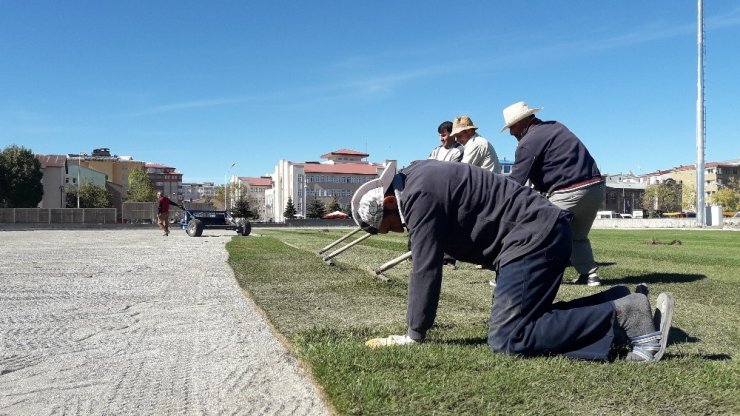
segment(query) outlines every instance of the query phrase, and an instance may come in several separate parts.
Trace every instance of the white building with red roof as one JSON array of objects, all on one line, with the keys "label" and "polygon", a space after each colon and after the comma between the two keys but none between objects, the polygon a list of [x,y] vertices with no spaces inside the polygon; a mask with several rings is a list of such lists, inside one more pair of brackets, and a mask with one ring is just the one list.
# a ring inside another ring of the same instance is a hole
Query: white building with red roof
[{"label": "white building with red roof", "polygon": [[384,170],[384,164],[369,162],[365,160],[370,154],[348,149],[341,149],[320,156],[325,160],[321,162],[316,161],[294,162],[283,160],[279,161],[272,176],[272,189],[265,192],[265,201],[266,215],[264,219],[282,223],[285,219],[283,214],[290,197],[299,217],[306,218],[306,207],[314,198],[318,199],[328,206],[336,198],[342,210],[349,212],[352,196],[360,185],[377,177]]},{"label": "white building with red roof", "polygon": [[[259,218],[256,220],[265,221],[268,217],[266,210],[265,201],[265,193],[272,188],[272,178],[269,176],[263,176],[259,177],[237,177],[240,186],[237,188],[235,197],[238,198],[242,195],[248,199],[253,210],[256,207]],[[233,202],[229,205],[233,206]]]}]

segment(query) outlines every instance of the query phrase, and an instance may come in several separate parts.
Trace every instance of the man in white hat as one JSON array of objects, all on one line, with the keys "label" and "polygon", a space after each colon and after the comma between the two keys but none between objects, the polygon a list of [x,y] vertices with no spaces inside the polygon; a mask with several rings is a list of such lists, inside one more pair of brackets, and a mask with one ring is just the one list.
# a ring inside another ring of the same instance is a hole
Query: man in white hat
[{"label": "man in white hat", "polygon": [[462,162],[483,168],[497,173],[501,172],[500,162],[493,146],[488,140],[477,134],[477,128],[473,123],[469,116],[464,115],[454,118],[452,131],[450,135],[455,138],[458,142],[464,146],[464,152]]},{"label": "man in white hat", "polygon": [[518,141],[514,163],[509,178],[520,184],[530,181],[536,190],[546,194],[551,203],[572,213],[573,247],[570,262],[580,275],[570,283],[592,286],[600,285],[597,266],[588,237],[591,227],[604,198],[605,189],[604,180],[593,158],[583,143],[567,128],[559,122],[539,120],[535,115],[542,108],[529,108],[525,102],[520,101],[503,109],[504,124],[502,132],[508,128],[510,132]]},{"label": "man in white hat", "polygon": [[505,177],[467,164],[422,159],[397,173],[392,162],[378,179],[363,184],[352,197],[352,214],[357,224],[368,233],[402,232],[406,228],[412,243],[412,265],[408,285],[407,334],[367,340],[366,345],[372,348],[396,345],[411,345],[424,341],[435,320],[442,286],[442,256],[447,252],[462,261],[493,265],[498,274],[489,322],[488,344],[495,352],[533,356],[560,354],[576,358],[592,360],[609,360],[613,344],[631,344],[632,350],[626,359],[641,362],[656,362],[664,355],[673,309],[673,296],[667,293],[658,296],[659,317],[653,317],[646,291],[631,294],[625,286],[618,286],[601,293],[567,302],[554,303],[571,250],[570,213],[551,204],[540,194]]}]

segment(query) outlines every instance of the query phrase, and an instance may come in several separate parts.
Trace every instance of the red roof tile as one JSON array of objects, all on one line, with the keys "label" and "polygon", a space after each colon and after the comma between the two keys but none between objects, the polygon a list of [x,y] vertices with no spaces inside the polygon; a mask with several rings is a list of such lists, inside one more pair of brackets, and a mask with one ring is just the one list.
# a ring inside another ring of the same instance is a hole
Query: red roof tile
[{"label": "red roof tile", "polygon": [[322,158],[328,158],[329,156],[336,155],[344,155],[355,156],[368,157],[369,155],[370,154],[359,152],[354,150],[348,149],[338,149],[340,150],[332,151],[332,152],[319,156]]},{"label": "red roof tile", "polygon": [[45,167],[64,167],[66,163],[67,157],[66,155],[35,155],[36,159],[38,159],[41,164],[42,168]]},{"label": "red roof tile", "polygon": [[271,178],[259,177],[260,178],[252,177],[239,177],[239,180],[247,183],[251,186],[266,186],[270,187],[272,183]]},{"label": "red roof tile", "polygon": [[304,173],[308,174],[311,173],[327,173],[350,174],[377,175],[379,168],[382,169],[384,165],[378,164],[343,163],[339,164],[304,164]]}]

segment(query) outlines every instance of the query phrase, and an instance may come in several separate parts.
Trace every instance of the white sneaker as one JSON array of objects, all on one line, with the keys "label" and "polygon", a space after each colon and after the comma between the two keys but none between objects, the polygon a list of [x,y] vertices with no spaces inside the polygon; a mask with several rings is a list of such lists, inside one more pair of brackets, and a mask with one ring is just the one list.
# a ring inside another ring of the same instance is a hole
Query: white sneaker
[{"label": "white sneaker", "polygon": [[385,338],[377,338],[371,339],[365,342],[366,347],[375,348],[388,346],[403,345],[415,344],[417,341],[414,340],[407,335],[391,335]]}]

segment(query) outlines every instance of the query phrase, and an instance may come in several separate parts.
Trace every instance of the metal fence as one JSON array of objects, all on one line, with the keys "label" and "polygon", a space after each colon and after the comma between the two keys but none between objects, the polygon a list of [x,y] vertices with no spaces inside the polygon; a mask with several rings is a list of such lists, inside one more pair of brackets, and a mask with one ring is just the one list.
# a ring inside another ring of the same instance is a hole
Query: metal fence
[{"label": "metal fence", "polygon": [[116,224],[117,210],[114,208],[0,208],[0,223],[17,224]]}]

